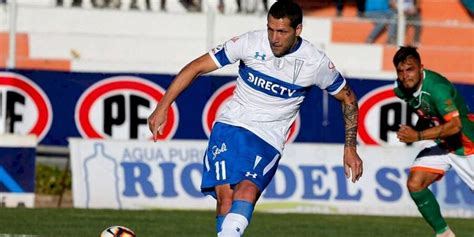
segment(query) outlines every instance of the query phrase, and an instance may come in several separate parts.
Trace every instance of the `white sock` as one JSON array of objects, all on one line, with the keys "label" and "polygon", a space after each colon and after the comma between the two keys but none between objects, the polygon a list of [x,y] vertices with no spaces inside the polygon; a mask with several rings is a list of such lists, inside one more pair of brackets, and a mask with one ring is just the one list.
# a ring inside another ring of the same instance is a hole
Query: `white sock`
[{"label": "white sock", "polygon": [[234,213],[228,213],[226,216],[222,225],[222,230],[218,235],[218,237],[239,237],[243,235],[245,229],[248,225],[249,223],[247,219],[247,218],[242,215]]}]

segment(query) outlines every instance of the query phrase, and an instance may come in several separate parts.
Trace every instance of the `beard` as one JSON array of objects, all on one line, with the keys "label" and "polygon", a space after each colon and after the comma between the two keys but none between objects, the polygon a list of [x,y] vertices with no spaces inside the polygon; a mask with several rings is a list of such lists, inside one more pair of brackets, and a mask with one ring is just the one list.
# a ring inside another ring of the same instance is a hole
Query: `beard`
[{"label": "beard", "polygon": [[418,81],[413,87],[409,88],[405,87],[402,82],[398,79],[397,78],[397,83],[399,88],[404,95],[408,97],[413,97],[413,95],[417,90],[421,82],[421,80]]}]

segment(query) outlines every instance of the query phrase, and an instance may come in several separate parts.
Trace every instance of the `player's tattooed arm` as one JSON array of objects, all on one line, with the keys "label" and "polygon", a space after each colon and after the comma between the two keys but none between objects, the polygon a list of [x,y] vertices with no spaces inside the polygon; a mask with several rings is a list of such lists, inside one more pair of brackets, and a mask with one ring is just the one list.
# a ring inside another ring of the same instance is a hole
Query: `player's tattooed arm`
[{"label": "player's tattooed arm", "polygon": [[357,99],[354,93],[348,85],[346,84],[343,89],[336,94],[335,98],[341,101],[342,106],[342,110],[345,126],[345,141],[343,161],[344,166],[345,174],[347,178],[351,177],[352,173],[352,182],[356,182],[362,176],[363,172],[363,163],[356,151],[356,141],[358,122],[358,108]]},{"label": "player's tattooed arm", "polygon": [[342,90],[345,95],[347,99],[342,102],[342,110],[345,123],[345,145],[351,147],[356,146],[356,140],[358,124],[358,106],[357,101],[353,92],[347,84]]},{"label": "player's tattooed arm", "polygon": [[337,99],[341,100],[342,106],[342,111],[345,124],[345,147],[355,147],[357,143],[356,139],[357,135],[358,121],[358,108],[357,99],[354,93],[351,88],[346,84],[343,89],[335,96]]}]

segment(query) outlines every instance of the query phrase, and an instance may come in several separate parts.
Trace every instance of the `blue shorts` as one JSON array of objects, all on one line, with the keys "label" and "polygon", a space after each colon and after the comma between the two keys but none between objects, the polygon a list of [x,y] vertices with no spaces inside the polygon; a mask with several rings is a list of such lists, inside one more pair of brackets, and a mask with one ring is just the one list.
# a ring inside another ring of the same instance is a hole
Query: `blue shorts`
[{"label": "blue shorts", "polygon": [[249,180],[256,184],[261,193],[265,189],[272,179],[277,169],[279,161],[281,156],[278,150],[251,132],[246,129],[218,122],[214,124],[209,141],[208,147],[203,162],[203,174],[201,188],[201,192],[206,195],[216,196],[214,187],[218,185],[229,184],[233,187],[237,184],[244,180]]}]

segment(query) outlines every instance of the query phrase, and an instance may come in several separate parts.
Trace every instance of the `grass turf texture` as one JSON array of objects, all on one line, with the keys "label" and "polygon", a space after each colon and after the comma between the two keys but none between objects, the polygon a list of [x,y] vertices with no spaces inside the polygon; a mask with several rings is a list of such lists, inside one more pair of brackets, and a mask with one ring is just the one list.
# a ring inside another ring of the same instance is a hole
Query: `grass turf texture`
[{"label": "grass turf texture", "polygon": [[[14,208],[1,208],[0,213],[0,236],[11,235],[35,235],[45,237],[91,237],[98,236],[100,232],[110,225],[122,225],[130,228],[135,231],[138,237],[181,236],[215,236],[214,227],[215,220],[213,212],[205,211],[150,210],[146,211],[104,210],[62,209],[36,209]],[[257,212],[253,217],[251,225],[245,232],[245,236],[299,237],[306,236],[316,237],[320,236],[329,237],[358,237],[374,236],[381,237],[404,237],[408,236],[427,237],[433,237],[434,235],[429,227],[420,217],[392,217],[321,215],[311,214],[273,214]],[[447,219],[449,224],[459,237],[474,237],[474,223],[472,219]]]}]

